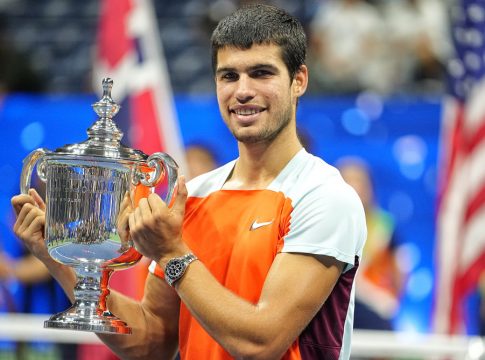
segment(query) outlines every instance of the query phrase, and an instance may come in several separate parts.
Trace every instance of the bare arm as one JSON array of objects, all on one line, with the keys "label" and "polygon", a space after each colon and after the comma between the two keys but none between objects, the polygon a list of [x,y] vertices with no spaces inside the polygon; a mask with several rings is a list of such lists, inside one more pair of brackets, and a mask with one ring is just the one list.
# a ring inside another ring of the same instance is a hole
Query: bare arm
[{"label": "bare arm", "polygon": [[[99,334],[100,338],[115,352],[122,358],[153,358],[154,354],[158,357],[170,359],[176,352],[178,341],[178,315],[180,301],[175,291],[161,280],[150,275],[146,283],[145,296],[140,303],[113,291],[109,296],[108,305],[111,311],[133,327],[134,334],[130,336],[122,335],[109,335]],[[19,195],[12,198],[12,204],[17,216],[14,231],[34,256],[45,265],[49,272],[60,284],[70,300],[74,301],[73,289],[76,282],[76,276],[72,268],[57,262],[49,256],[44,237],[45,213],[45,206],[41,198],[34,190],[30,190],[29,195]]]},{"label": "bare arm", "polygon": [[[343,264],[332,258],[322,256],[316,257],[308,255],[284,253],[277,255],[266,279],[258,304],[249,303],[222,286],[199,260],[191,264],[183,278],[176,282],[175,287],[180,298],[210,335],[233,356],[237,358],[280,358],[287,350],[321,307],[331,292],[343,269]],[[182,178],[179,183],[179,192],[172,209],[167,208],[161,199],[155,193],[140,201],[138,208],[130,216],[129,226],[131,234],[139,250],[147,257],[157,260],[162,269],[170,258],[183,255],[191,251],[181,240],[181,228],[184,215],[186,192],[185,185]]]},{"label": "bare arm", "polygon": [[97,334],[99,338],[119,356],[124,359],[173,359],[178,351],[178,323],[180,300],[175,291],[162,280],[150,274],[146,282],[144,296],[140,303],[119,293],[113,292],[108,296],[108,306],[112,313],[127,322],[133,331],[132,335],[117,335]]},{"label": "bare arm", "polygon": [[194,262],[181,280],[176,283],[176,289],[182,300],[206,330],[235,358],[280,359],[321,307],[331,292],[343,268],[343,264],[329,257],[316,258],[310,255],[282,253],[276,257],[265,282],[260,299],[257,304],[250,303],[238,297],[217,282],[201,262]]}]

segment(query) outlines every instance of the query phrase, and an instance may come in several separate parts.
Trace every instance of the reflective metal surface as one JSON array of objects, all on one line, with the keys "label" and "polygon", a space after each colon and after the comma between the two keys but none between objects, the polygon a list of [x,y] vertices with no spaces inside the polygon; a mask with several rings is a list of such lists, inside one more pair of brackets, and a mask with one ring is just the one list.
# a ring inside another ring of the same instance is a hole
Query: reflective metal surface
[{"label": "reflective metal surface", "polygon": [[166,153],[156,153],[149,156],[138,150],[131,149],[121,144],[122,134],[112,119],[120,107],[111,99],[112,79],[103,79],[103,98],[92,106],[100,118],[88,130],[88,140],[78,144],[67,145],[52,152],[43,148],[35,150],[25,158],[20,182],[21,192],[27,194],[30,184],[31,174],[36,164],[39,177],[46,182],[46,212],[45,239],[50,256],[57,261],[73,268],[77,275],[78,281],[74,290],[76,300],[69,309],[53,316],[45,323],[45,327],[52,328],[125,334],[131,333],[131,327],[108,311],[105,298],[109,295],[108,281],[112,271],[125,269],[137,263],[141,258],[130,239],[122,239],[117,230],[121,205],[125,196],[130,196],[133,206],[142,197],[148,196],[158,184],[163,184],[165,189],[164,201],[169,205],[175,192],[178,170],[176,162]]},{"label": "reflective metal surface", "polygon": [[108,260],[118,257],[121,251],[132,244],[122,244],[116,228],[117,217],[124,194],[130,190],[130,168],[126,166],[108,167],[71,164],[60,161],[52,161],[47,168],[47,185],[46,190],[49,195],[46,217],[46,239],[50,254],[54,259],[67,265],[74,266],[89,262],[96,262],[102,265]]}]

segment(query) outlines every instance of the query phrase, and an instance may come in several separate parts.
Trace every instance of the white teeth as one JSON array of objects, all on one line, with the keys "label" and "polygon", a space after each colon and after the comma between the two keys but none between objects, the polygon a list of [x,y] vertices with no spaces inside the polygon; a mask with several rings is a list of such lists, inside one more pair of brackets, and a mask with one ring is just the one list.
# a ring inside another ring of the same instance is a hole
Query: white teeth
[{"label": "white teeth", "polygon": [[259,112],[259,110],[253,109],[237,109],[233,111],[238,115],[250,115],[255,114]]}]

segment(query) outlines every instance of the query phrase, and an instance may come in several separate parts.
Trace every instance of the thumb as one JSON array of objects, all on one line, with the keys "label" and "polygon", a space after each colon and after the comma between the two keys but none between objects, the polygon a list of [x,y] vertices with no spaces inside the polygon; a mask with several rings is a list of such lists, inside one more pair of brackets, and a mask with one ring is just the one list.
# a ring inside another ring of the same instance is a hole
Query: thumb
[{"label": "thumb", "polygon": [[172,210],[173,211],[181,215],[182,216],[184,216],[185,210],[185,206],[188,194],[188,193],[185,180],[185,176],[182,175],[178,177],[178,180],[176,192],[176,193],[173,205]]}]

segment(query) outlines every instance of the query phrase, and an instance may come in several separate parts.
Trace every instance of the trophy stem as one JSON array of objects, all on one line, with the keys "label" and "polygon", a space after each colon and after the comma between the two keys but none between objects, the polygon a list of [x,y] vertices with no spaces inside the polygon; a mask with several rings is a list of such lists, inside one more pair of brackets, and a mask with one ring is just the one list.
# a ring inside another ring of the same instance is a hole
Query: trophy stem
[{"label": "trophy stem", "polygon": [[81,267],[74,267],[78,280],[74,289],[75,300],[72,306],[64,311],[54,315],[48,320],[44,322],[44,328],[66,329],[82,331],[88,331],[102,333],[131,334],[131,328],[124,322],[112,314],[107,307],[106,300],[109,293],[108,283],[112,270],[101,270],[97,267],[89,266]]}]

